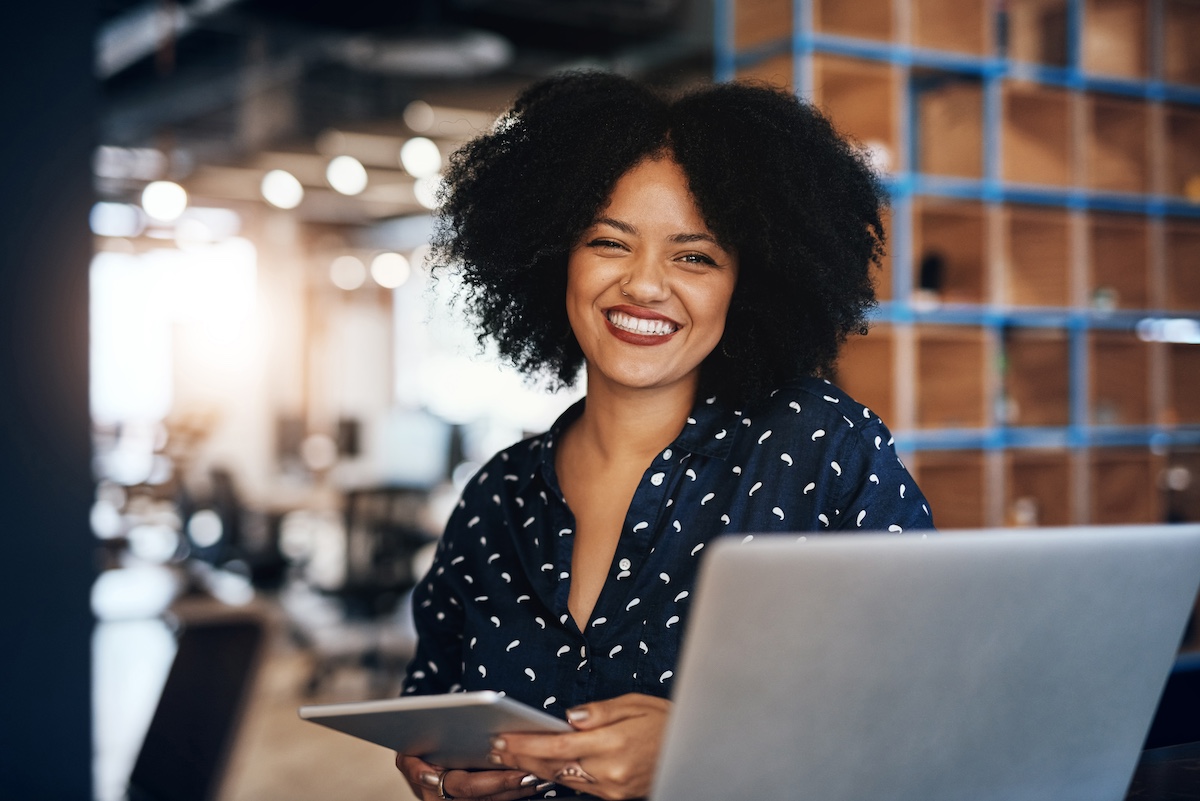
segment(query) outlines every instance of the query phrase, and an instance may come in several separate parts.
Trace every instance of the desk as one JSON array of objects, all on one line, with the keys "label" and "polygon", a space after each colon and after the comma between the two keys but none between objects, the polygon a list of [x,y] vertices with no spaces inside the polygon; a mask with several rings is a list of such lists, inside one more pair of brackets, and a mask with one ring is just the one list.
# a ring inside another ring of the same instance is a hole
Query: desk
[{"label": "desk", "polygon": [[1194,801],[1200,797],[1200,742],[1150,750],[1143,752],[1125,801]]}]

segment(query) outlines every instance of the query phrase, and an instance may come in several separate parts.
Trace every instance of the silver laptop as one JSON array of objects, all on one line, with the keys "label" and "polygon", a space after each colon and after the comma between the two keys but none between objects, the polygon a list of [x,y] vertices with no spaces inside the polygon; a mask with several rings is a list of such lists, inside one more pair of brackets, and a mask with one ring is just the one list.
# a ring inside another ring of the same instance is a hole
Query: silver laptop
[{"label": "silver laptop", "polygon": [[1200,584],[1200,526],[1186,525],[830,537],[760,536],[749,542],[723,541],[708,554],[681,659],[673,711],[652,794],[654,801],[721,799],[851,801],[1035,801],[1118,801],[1123,798]]}]

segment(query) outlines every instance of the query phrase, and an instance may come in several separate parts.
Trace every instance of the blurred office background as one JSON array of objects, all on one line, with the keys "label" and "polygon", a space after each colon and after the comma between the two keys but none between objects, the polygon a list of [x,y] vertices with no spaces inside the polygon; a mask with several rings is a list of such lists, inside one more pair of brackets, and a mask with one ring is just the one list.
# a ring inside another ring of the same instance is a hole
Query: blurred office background
[{"label": "blurred office background", "polygon": [[[27,9],[26,37],[6,54],[4,99],[14,120],[5,203],[5,453],[14,596],[4,619],[29,667],[13,679],[38,691],[18,700],[17,721],[42,717],[37,698],[51,691],[69,721],[62,758],[9,769],[30,797],[121,798],[148,729],[208,712],[211,797],[226,799],[406,798],[386,751],[296,720],[299,703],[392,696],[412,644],[405,601],[463,481],[494,451],[547,426],[583,389],[550,395],[494,362],[453,307],[454,280],[431,281],[423,261],[439,174],[454,148],[488,126],[520,87],[563,68],[607,68],[670,87],[744,76],[788,86],[819,103],[883,171],[892,197],[890,247],[872,334],[850,343],[836,379],[888,420],[944,528],[1200,520],[1200,0],[522,0],[96,0],[73,11]],[[216,674],[223,690],[206,711],[158,702],[169,675],[181,697]],[[201,654],[197,676],[178,666],[186,654]],[[19,755],[17,727],[2,735]]]}]

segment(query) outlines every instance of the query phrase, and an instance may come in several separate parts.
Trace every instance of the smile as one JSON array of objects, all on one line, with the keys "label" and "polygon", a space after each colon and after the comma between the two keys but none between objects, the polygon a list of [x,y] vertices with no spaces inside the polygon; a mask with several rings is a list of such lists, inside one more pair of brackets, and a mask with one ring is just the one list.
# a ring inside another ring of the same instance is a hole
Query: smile
[{"label": "smile", "polygon": [[647,336],[668,336],[678,330],[678,325],[666,319],[645,319],[614,310],[609,310],[606,315],[607,319],[611,325],[620,330],[635,334]]}]

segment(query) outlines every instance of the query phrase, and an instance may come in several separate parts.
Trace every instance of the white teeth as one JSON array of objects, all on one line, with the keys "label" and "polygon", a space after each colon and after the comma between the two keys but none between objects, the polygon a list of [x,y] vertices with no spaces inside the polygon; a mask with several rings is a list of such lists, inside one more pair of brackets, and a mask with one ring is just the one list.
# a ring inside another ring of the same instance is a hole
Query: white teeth
[{"label": "white teeth", "polygon": [[607,319],[617,328],[633,333],[645,335],[661,336],[673,333],[678,329],[675,325],[667,321],[659,319],[645,319],[615,311],[608,311]]}]

